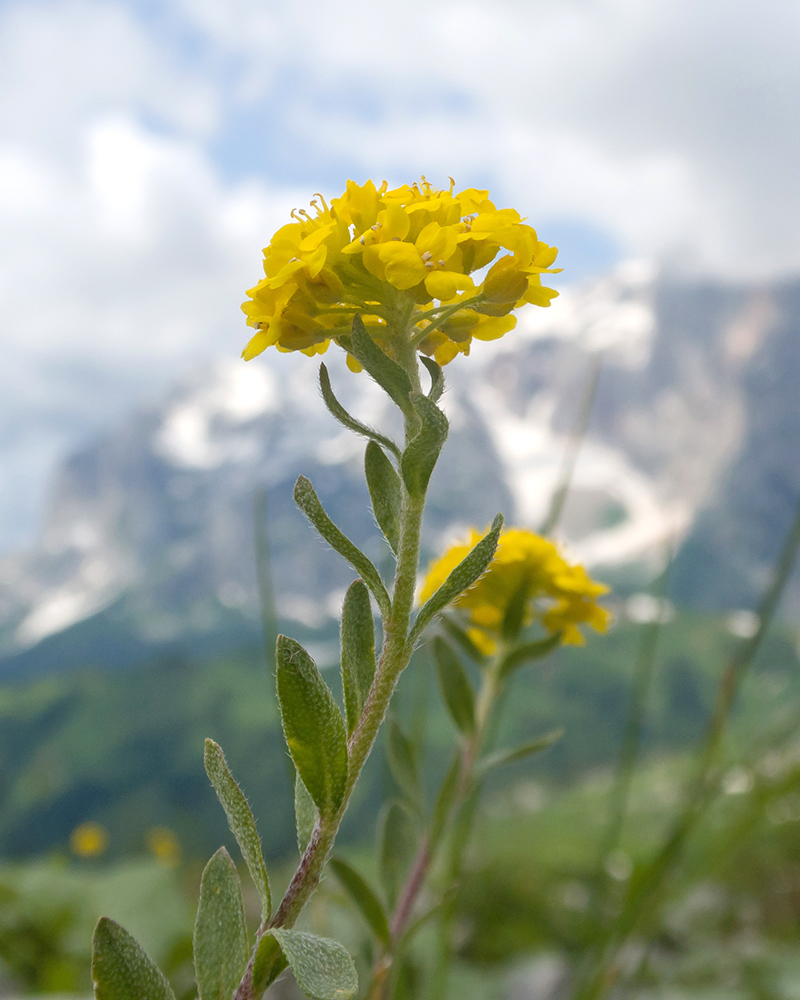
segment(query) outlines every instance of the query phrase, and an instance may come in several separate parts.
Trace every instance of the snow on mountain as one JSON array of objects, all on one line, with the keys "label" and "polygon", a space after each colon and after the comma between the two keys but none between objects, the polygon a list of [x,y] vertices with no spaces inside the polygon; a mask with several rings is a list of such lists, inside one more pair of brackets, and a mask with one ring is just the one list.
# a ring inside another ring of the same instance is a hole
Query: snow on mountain
[{"label": "snow on mountain", "polygon": [[[599,357],[602,365],[588,434],[581,449],[559,534],[569,553],[601,573],[606,568],[657,559],[667,542],[697,541],[698,512],[725,508],[724,493],[755,427],[751,380],[767,353],[778,367],[787,348],[785,303],[795,285],[761,289],[668,283],[642,265],[629,266],[590,287],[566,294],[549,310],[528,310],[515,333],[493,343],[476,345],[471,356],[449,365],[444,405],[453,429],[433,481],[425,541],[430,553],[468,524],[485,525],[499,508],[511,523],[540,525],[562,470],[591,372]],[[0,653],[8,657],[111,609],[142,642],[168,643],[185,634],[212,635],[234,616],[255,626],[259,613],[254,547],[254,494],[265,500],[267,532],[279,614],[313,628],[336,616],[351,571],[316,538],[291,501],[292,484],[300,472],[310,477],[333,519],[381,565],[390,557],[366,511],[368,501],[362,474],[363,442],[336,424],[319,397],[316,362],[301,356],[272,354],[249,364],[229,359],[194,373],[162,399],[140,410],[64,462],[55,478],[46,525],[37,548],[0,559]],[[367,423],[400,432],[388,399],[367,376],[348,373],[336,351],[325,358],[343,403]],[[778,422],[795,404],[783,382],[783,398],[770,401]]]}]

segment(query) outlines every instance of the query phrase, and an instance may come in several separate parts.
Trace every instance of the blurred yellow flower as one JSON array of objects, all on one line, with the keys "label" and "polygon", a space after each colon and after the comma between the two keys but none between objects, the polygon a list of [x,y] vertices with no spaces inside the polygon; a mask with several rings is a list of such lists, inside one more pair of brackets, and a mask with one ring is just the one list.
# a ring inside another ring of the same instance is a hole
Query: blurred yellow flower
[{"label": "blurred yellow flower", "polygon": [[[326,351],[332,339],[339,343],[350,334],[353,317],[360,312],[368,330],[391,355],[399,338],[410,338],[416,347],[445,365],[460,352],[468,355],[472,338],[492,340],[514,328],[513,310],[529,303],[547,307],[558,292],[541,285],[541,274],[550,272],[558,250],[543,243],[514,209],[497,210],[485,190],[467,189],[454,195],[454,181],[448,190],[434,189],[423,177],[420,183],[389,190],[386,181],[378,189],[371,180],[362,185],[348,180],[345,192],[329,204],[318,194],[312,202],[313,215],[303,210],[291,213],[295,221],[278,230],[264,251],[264,278],[248,292],[242,308],[255,332],[242,354],[247,361],[270,347],[312,355]],[[509,251],[495,262],[480,284],[471,276],[490,265],[502,250]]]},{"label": "blurred yellow flower", "polygon": [[98,823],[89,821],[81,824],[72,830],[70,837],[70,849],[76,856],[85,858],[98,856],[104,853],[108,845],[108,832],[105,827]]},{"label": "blurred yellow flower", "polygon": [[[468,633],[475,645],[488,656],[493,652],[502,633],[503,624],[512,602],[521,599],[523,603],[522,624],[527,627],[537,619],[550,634],[560,633],[563,644],[583,644],[585,640],[578,626],[587,623],[600,632],[606,631],[611,616],[609,612],[596,603],[596,598],[609,591],[608,587],[591,579],[582,566],[567,563],[552,542],[528,530],[511,528],[501,533],[494,559],[481,579],[454,603],[466,613],[470,623]],[[430,565],[420,595],[420,601],[424,602],[442,585],[450,573],[483,536],[473,528],[468,539],[453,546]]]},{"label": "blurred yellow flower", "polygon": [[146,833],[145,838],[148,849],[153,853],[158,861],[166,867],[175,867],[181,862],[182,851],[180,842],[175,832],[168,827],[157,826],[149,829]]}]

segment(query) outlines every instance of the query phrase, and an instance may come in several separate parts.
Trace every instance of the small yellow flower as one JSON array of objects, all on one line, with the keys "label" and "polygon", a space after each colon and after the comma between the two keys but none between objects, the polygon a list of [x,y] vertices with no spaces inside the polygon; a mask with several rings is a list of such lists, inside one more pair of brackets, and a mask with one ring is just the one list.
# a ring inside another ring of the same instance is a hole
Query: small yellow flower
[{"label": "small yellow flower", "polygon": [[180,862],[182,854],[180,841],[174,831],[167,827],[157,826],[149,829],[144,837],[149,849],[160,863],[166,867],[176,867]]},{"label": "small yellow flower", "polygon": [[[560,633],[563,644],[583,644],[585,640],[578,626],[587,623],[600,632],[605,632],[611,617],[609,612],[596,603],[596,598],[609,591],[608,587],[591,579],[583,567],[567,563],[552,542],[528,530],[511,528],[501,533],[494,559],[481,579],[454,603],[469,619],[468,634],[480,651],[488,655],[494,651],[501,634],[503,623],[512,601],[525,589],[523,625],[528,626],[537,620],[551,634]],[[450,573],[483,536],[473,528],[468,539],[453,546],[430,565],[420,596],[423,603],[442,585]]]},{"label": "small yellow flower", "polygon": [[105,827],[98,823],[89,821],[81,824],[72,830],[70,837],[70,849],[76,856],[86,858],[99,856],[104,853],[108,845],[108,832]]},{"label": "small yellow flower", "polygon": [[[418,349],[445,365],[459,353],[468,354],[472,339],[493,340],[515,327],[514,310],[529,303],[547,307],[558,292],[541,285],[541,273],[552,273],[557,250],[538,240],[536,232],[512,209],[497,209],[484,190],[468,189],[456,194],[452,180],[449,190],[434,189],[423,177],[420,183],[389,190],[385,181],[378,189],[371,180],[362,185],[348,180],[345,192],[329,204],[318,194],[311,203],[314,215],[303,210],[291,213],[295,221],[280,228],[264,251],[264,278],[250,290],[242,308],[256,332],[242,353],[247,361],[272,345],[283,351],[300,351],[308,355],[324,353],[332,340],[339,343],[349,335],[355,314],[361,314],[367,328],[390,355],[399,338],[411,338]],[[481,284],[472,276],[494,262]]]}]

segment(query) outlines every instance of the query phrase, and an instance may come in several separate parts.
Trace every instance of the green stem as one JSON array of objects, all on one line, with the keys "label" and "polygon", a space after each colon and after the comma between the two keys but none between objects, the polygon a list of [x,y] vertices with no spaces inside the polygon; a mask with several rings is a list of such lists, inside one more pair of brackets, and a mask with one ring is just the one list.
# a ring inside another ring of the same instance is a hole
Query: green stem
[{"label": "green stem", "polygon": [[[412,347],[415,347],[431,333],[440,327],[446,320],[459,311],[481,302],[484,298],[482,293],[468,299],[460,301],[454,305],[443,308],[440,314],[436,317],[435,321],[430,323],[420,331],[414,334],[411,340]],[[425,318],[425,312],[420,315],[420,320]]]}]

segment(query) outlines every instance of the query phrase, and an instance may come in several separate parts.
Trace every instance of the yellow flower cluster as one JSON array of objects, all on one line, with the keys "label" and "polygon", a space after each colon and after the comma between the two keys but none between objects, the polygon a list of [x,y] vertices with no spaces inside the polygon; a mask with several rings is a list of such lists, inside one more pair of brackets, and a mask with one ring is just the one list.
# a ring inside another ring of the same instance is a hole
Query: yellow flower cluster
[{"label": "yellow flower cluster", "polygon": [[[609,612],[596,603],[596,597],[608,592],[608,587],[591,579],[581,565],[571,565],[564,560],[552,542],[526,529],[509,529],[500,534],[496,554],[487,571],[478,582],[457,600],[456,605],[466,613],[471,624],[468,633],[474,644],[488,656],[495,650],[505,616],[511,602],[524,586],[527,593],[524,622],[527,626],[537,619],[550,634],[561,633],[563,644],[583,644],[585,640],[578,626],[587,623],[601,633],[606,630],[611,617]],[[423,602],[433,594],[480,539],[481,534],[473,528],[468,539],[452,547],[430,565],[420,597]]]},{"label": "yellow flower cluster", "polygon": [[[454,195],[452,180],[449,190],[436,190],[423,178],[421,183],[389,190],[385,181],[378,189],[371,180],[362,185],[348,180],[345,192],[329,204],[318,194],[311,203],[314,215],[302,210],[291,213],[295,221],[278,229],[264,253],[264,278],[246,294],[250,297],[242,306],[249,324],[257,330],[242,354],[247,361],[274,344],[279,350],[318,354],[350,333],[354,315],[360,312],[368,330],[389,354],[395,353],[394,340],[410,336],[415,347],[445,365],[460,352],[468,355],[471,339],[496,340],[515,326],[513,310],[527,303],[545,306],[559,293],[541,284],[541,273],[551,273],[558,250],[542,242],[514,209],[496,209],[486,190],[468,189]],[[491,265],[480,284],[471,276]]]}]

